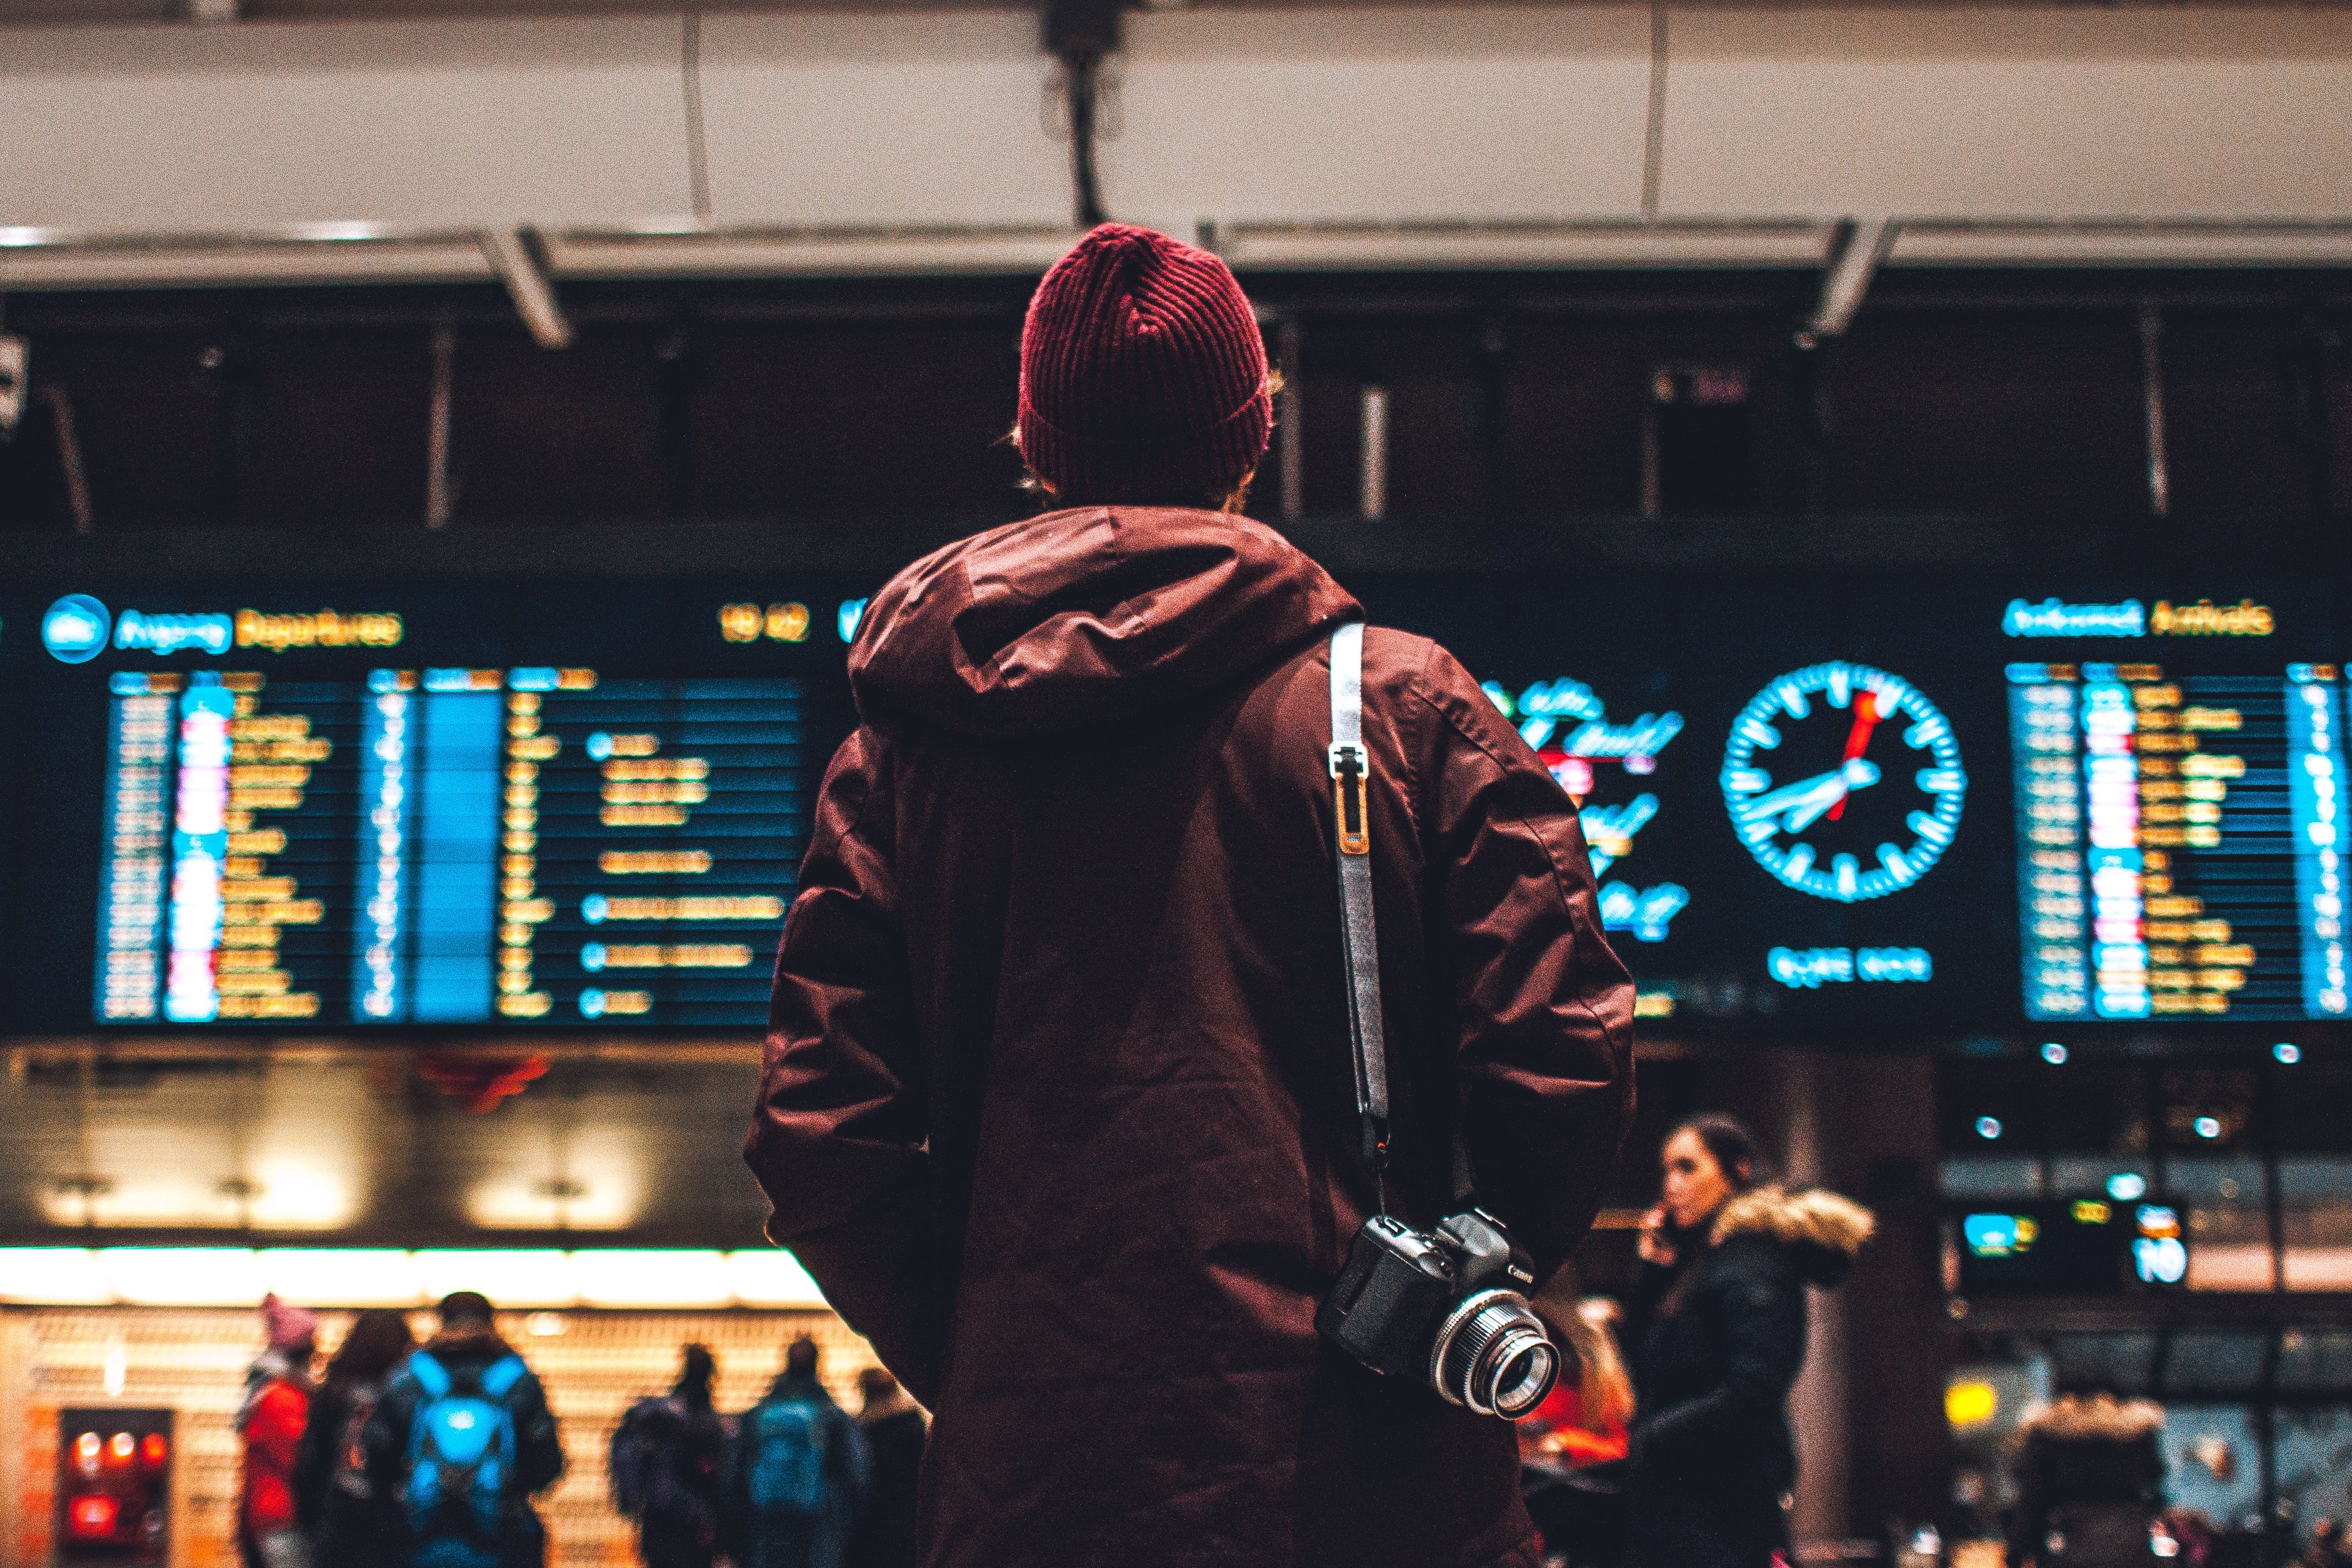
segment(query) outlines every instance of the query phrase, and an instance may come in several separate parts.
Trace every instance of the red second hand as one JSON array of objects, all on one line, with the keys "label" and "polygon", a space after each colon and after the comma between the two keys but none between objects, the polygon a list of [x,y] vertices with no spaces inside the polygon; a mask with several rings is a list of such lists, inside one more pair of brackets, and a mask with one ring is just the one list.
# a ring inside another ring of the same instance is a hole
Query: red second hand
[{"label": "red second hand", "polygon": [[[1862,757],[1867,749],[1877,718],[1874,694],[1866,691],[1862,694],[1856,706],[1855,718],[1846,744],[1843,759],[1850,762]],[[1825,815],[1833,821],[1841,818],[1849,797],[1842,795]]]}]

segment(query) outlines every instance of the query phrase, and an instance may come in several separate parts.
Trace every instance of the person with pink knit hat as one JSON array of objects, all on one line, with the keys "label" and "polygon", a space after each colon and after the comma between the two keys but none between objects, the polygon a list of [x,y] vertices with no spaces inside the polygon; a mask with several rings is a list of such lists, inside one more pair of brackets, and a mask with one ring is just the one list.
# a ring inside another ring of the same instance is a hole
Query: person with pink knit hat
[{"label": "person with pink knit hat", "polygon": [[[769,1228],[934,1417],[917,1533],[926,1568],[1300,1568],[1310,1563],[1534,1568],[1510,1423],[1448,1401],[1423,1377],[1385,1376],[1318,1337],[1318,1311],[1378,1209],[1424,1230],[1455,1209],[1455,1140],[1538,1280],[1565,1258],[1601,1203],[1630,1114],[1632,986],[1604,941],[1575,808],[1460,664],[1427,640],[1362,625],[1357,601],[1277,532],[1240,514],[1273,428],[1272,380],[1249,299],[1219,257],[1143,228],[1098,226],[1042,279],[1024,324],[1015,439],[1049,511],[948,546],[902,570],[871,600],[848,656],[861,723],[827,771],[778,961],[762,1085],[745,1153],[774,1207]],[[1378,980],[1392,1138],[1362,1141],[1341,922],[1343,877],[1378,914],[1348,928]],[[1360,733],[1336,748],[1347,683],[1360,669]]]},{"label": "person with pink knit hat", "polygon": [[308,1543],[299,1529],[293,1476],[313,1394],[310,1370],[316,1353],[318,1321],[313,1312],[284,1302],[273,1293],[265,1297],[261,1311],[268,1345],[247,1372],[244,1396],[236,1417],[243,1459],[237,1539],[247,1568],[309,1568]]}]

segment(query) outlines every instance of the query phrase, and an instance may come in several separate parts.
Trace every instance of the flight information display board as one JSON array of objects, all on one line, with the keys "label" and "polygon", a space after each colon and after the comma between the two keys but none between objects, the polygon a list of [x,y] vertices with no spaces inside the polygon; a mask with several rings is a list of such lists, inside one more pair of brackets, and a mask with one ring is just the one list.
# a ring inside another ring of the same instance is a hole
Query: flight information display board
[{"label": "flight information display board", "polygon": [[[843,668],[858,601],[803,582],[753,600],[734,584],[669,590],[568,582],[522,591],[346,584],[206,601],[135,589],[66,594],[0,612],[0,645],[12,675],[0,705],[7,733],[38,737],[3,788],[17,805],[0,879],[33,895],[8,901],[0,1023],[11,1029],[227,1027],[743,1028],[764,1022],[774,952],[806,844],[812,799],[832,749],[854,723]],[[374,605],[362,612],[289,607],[304,603]]]},{"label": "flight information display board", "polygon": [[355,682],[274,682],[259,671],[119,672],[111,679],[94,1016],[103,1023],[206,1023],[233,1020],[466,1024],[611,1018],[730,1024],[763,1012],[773,943],[805,836],[805,684],[797,678],[607,679],[593,669],[545,667],[377,669]]},{"label": "flight information display board", "polygon": [[2346,854],[2352,852],[2345,798],[2347,696],[2336,663],[2280,656],[2281,615],[2267,602],[2016,601],[2003,619],[2011,638],[2038,642],[2052,655],[2007,664],[2024,1012],[2033,1020],[2325,1019],[2347,1015]]},{"label": "flight information display board", "polygon": [[[1637,978],[1643,1017],[1692,1035],[1906,1040],[1930,1035],[2336,1019],[2352,1013],[2345,906],[2352,805],[2344,796],[2352,692],[2340,665],[2335,591],[2326,580],[1595,572],[1349,579],[1373,622],[1433,637],[1456,655],[1580,811],[1607,935]],[[758,1028],[824,766],[856,721],[845,668],[870,580],[304,585],[197,595],[132,584],[57,583],[0,602],[0,1029]]]}]

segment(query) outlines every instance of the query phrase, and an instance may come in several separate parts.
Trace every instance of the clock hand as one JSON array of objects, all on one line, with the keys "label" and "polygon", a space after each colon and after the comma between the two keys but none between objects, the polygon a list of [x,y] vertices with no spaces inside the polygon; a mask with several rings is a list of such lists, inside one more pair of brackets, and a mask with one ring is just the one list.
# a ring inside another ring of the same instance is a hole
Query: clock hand
[{"label": "clock hand", "polygon": [[[1855,706],[1855,716],[1843,755],[1843,759],[1849,762],[1863,758],[1879,718],[1875,702],[1876,693],[1865,690]],[[1832,821],[1842,817],[1846,800],[1842,797],[1829,809],[1828,815]]]},{"label": "clock hand", "polygon": [[1757,799],[1742,813],[1743,821],[1787,817],[1784,831],[1800,832],[1843,800],[1852,789],[1866,787],[1878,781],[1881,770],[1867,759],[1858,758],[1843,764],[1839,769],[1790,784]]},{"label": "clock hand", "polygon": [[1786,831],[1791,833],[1801,832],[1825,814],[1833,821],[1853,789],[1867,787],[1879,781],[1881,771],[1866,759],[1858,758],[1845,763],[1835,775],[1828,776],[1835,781],[1833,791],[1825,788],[1823,792],[1790,812]]},{"label": "clock hand", "polygon": [[1796,782],[1760,797],[1751,803],[1743,814],[1749,819],[1792,815],[1818,803],[1815,816],[1843,796],[1847,787],[1844,770],[1841,769]]}]

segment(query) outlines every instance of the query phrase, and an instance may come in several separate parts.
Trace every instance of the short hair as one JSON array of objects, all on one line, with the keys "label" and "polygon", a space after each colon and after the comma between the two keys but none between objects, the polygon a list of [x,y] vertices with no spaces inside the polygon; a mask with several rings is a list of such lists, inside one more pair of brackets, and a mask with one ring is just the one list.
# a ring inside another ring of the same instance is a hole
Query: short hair
[{"label": "short hair", "polygon": [[887,1368],[878,1365],[865,1367],[859,1374],[858,1381],[863,1396],[870,1401],[884,1398],[899,1386],[895,1377]]},{"label": "short hair", "polygon": [[460,1291],[446,1296],[439,1304],[438,1314],[444,1326],[489,1326],[495,1321],[492,1305],[483,1294],[469,1291]]},{"label": "short hair", "polygon": [[816,1373],[820,1364],[821,1353],[816,1341],[810,1336],[803,1335],[793,1342],[787,1349],[785,1363],[787,1372],[797,1375]]}]

